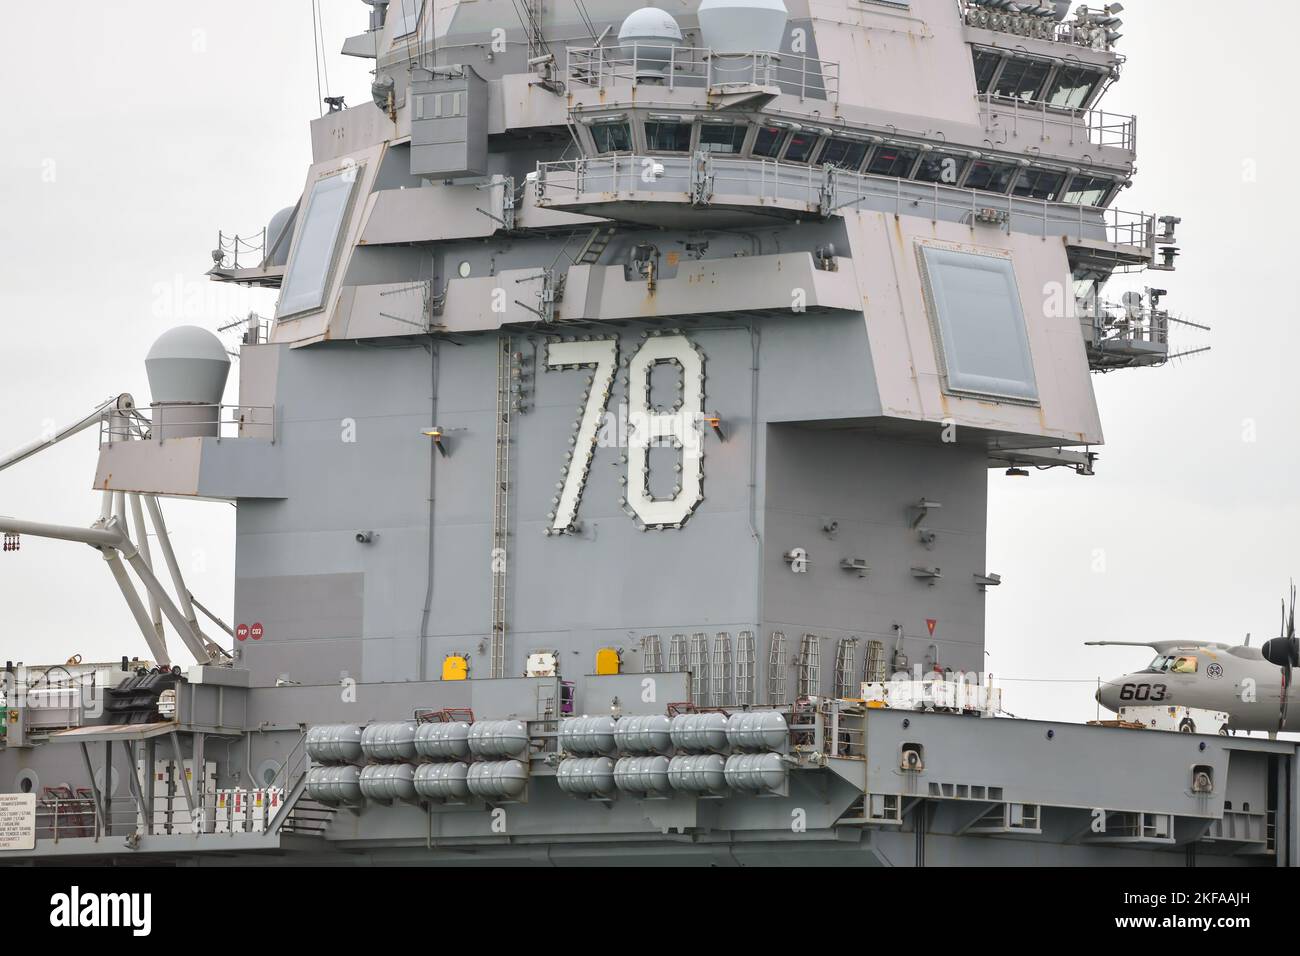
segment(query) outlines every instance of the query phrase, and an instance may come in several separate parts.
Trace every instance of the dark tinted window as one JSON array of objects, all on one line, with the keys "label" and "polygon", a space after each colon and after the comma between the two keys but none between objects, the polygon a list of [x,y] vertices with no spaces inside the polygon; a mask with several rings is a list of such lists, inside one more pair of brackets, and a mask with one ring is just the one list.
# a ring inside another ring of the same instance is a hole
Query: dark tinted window
[{"label": "dark tinted window", "polygon": [[974,65],[977,88],[979,93],[987,93],[1002,58],[1001,54],[986,50],[975,49],[974,54]]},{"label": "dark tinted window", "polygon": [[1064,183],[1066,173],[1047,169],[1024,169],[1013,188],[1013,195],[1018,197],[1049,201],[1055,200]]},{"label": "dark tinted window", "polygon": [[817,141],[817,136],[809,133],[797,132],[791,135],[784,157],[786,161],[797,162],[807,162]]},{"label": "dark tinted window", "polygon": [[741,152],[748,129],[745,125],[725,124],[704,124],[701,128],[699,148],[704,151],[723,154],[735,154]]},{"label": "dark tinted window", "polygon": [[930,152],[923,155],[915,177],[917,179],[924,182],[954,185],[959,183],[968,161],[968,158],[940,152]]},{"label": "dark tinted window", "polygon": [[865,171],[872,174],[900,178],[909,177],[920,150],[915,149],[887,146],[880,146],[874,151]]},{"label": "dark tinted window", "polygon": [[998,96],[1026,101],[1039,100],[1052,65],[1048,61],[1010,59],[1007,63],[998,78],[993,91]]},{"label": "dark tinted window", "polygon": [[866,153],[867,147],[866,143],[836,138],[832,138],[827,140],[822,148],[818,161],[818,165],[829,165],[847,169],[856,169],[861,165]]},{"label": "dark tinted window", "polygon": [[651,151],[668,152],[686,152],[690,150],[691,132],[691,123],[649,121],[645,125],[647,149]]},{"label": "dark tinted window", "polygon": [[591,133],[598,153],[613,152],[631,152],[630,127],[625,123],[605,123],[591,126]]},{"label": "dark tinted window", "polygon": [[773,157],[779,154],[785,132],[782,128],[775,127],[760,127],[752,150],[753,156],[766,157]]},{"label": "dark tinted window", "polygon": [[1007,191],[1017,170],[1016,166],[1008,164],[996,163],[985,161],[975,161],[972,165],[969,175],[965,184],[966,188],[1002,193]]}]

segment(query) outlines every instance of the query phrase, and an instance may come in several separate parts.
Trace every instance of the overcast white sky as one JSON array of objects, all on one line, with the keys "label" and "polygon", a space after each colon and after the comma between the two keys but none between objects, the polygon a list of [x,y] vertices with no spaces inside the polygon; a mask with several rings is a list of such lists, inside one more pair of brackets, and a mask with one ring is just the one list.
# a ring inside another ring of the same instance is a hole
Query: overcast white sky
[{"label": "overcast white sky", "polygon": [[[1180,345],[1214,350],[1165,369],[1115,373],[1095,380],[1107,439],[1096,477],[1034,472],[1027,480],[992,474],[988,568],[1005,576],[988,603],[989,670],[1007,682],[1005,705],[1019,716],[1082,719],[1094,716],[1091,687],[1084,683],[1143,665],[1147,651],[1082,648],[1083,640],[1187,637],[1236,642],[1252,631],[1256,643],[1277,632],[1279,598],[1300,568],[1296,414],[1293,201],[1297,144],[1290,84],[1278,81],[1293,59],[1300,9],[1278,2],[1233,15],[1233,5],[1207,0],[1130,0],[1124,13],[1125,76],[1102,105],[1110,111],[1139,114],[1140,176],[1116,205],[1183,216],[1180,270],[1143,279],[1168,290],[1171,310],[1215,327],[1210,335],[1189,330]],[[147,397],[142,357],[158,333],[183,321],[214,328],[253,307],[269,313],[267,294],[236,293],[203,279],[219,229],[251,233],[299,194],[311,154],[307,122],[318,111],[309,1],[226,0],[221,4],[70,0],[55,7],[0,4],[0,34],[10,39],[0,71],[8,97],[0,137],[0,450],[18,446],[121,390]],[[20,554],[0,554],[0,660],[60,661],[75,653],[108,658],[143,645],[101,560],[88,548],[27,538]],[[0,476],[0,513],[85,526],[98,511],[91,487],[97,437],[89,432]],[[229,505],[167,502],[166,511],[194,594],[229,619],[233,593],[233,510]],[[369,98],[368,62],[328,54],[329,87],[355,104]],[[357,0],[322,0],[327,48],[364,29],[367,8]]]}]

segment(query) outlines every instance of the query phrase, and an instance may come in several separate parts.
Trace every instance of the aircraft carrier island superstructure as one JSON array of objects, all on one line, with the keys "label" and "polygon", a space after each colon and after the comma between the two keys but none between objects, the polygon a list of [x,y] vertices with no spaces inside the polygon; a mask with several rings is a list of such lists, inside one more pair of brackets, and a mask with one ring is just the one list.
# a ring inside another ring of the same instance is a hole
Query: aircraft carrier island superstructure
[{"label": "aircraft carrier island superstructure", "polygon": [[[1119,209],[1135,169],[1137,122],[1099,105],[1121,71],[1116,8],[968,0],[670,0],[657,9],[619,0],[366,0],[348,55],[374,59],[373,101],[330,106],[311,126],[313,160],[301,190],[255,239],[222,237],[210,278],[280,290],[273,319],[249,318],[238,351],[238,404],[222,405],[231,359],[216,335],[188,326],[166,332],[149,354],[150,402],[120,396],[56,437],[98,427],[100,517],[81,530],[0,518],[0,530],[87,543],[106,559],[141,635],[118,664],[9,665],[0,793],[10,823],[0,860],[318,863],[1288,864],[1296,859],[1296,748],[1285,741],[1011,719],[983,674],[985,596],[1001,579],[985,562],[987,472],[1062,466],[1090,476],[1102,438],[1093,373],[1163,365],[1173,348],[1162,288],[1105,299],[1113,274],[1175,268],[1178,218]],[[159,504],[180,496],[237,505],[235,620],[222,624],[185,589]],[[923,707],[878,691],[895,674]]]}]

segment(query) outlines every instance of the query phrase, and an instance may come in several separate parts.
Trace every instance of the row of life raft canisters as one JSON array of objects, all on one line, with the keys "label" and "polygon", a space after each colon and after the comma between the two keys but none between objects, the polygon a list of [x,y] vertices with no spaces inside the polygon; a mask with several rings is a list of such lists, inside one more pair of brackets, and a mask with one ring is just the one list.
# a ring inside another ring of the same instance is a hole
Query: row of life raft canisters
[{"label": "row of life raft canisters", "polygon": [[[563,791],[576,796],[607,798],[623,793],[645,797],[666,796],[674,792],[719,796],[735,791],[763,794],[784,793],[788,777],[788,726],[783,715],[773,710],[726,715],[721,713],[567,718],[560,724],[557,782]],[[475,797],[495,801],[518,800],[527,788],[530,741],[526,723],[518,720],[418,723],[414,721],[381,722],[368,725],[317,725],[308,731],[305,751],[314,765],[308,772],[306,795],[325,805],[358,807],[369,801],[384,804],[421,801],[460,802]]]},{"label": "row of life raft canisters", "polygon": [[475,797],[496,801],[517,800],[527,787],[530,742],[526,724],[520,720],[468,721],[418,723],[414,721],[383,722],[367,725],[319,725],[308,730],[305,751],[315,765],[308,773],[306,793],[311,799],[330,806],[361,806],[367,801],[389,804],[396,802],[416,803],[421,799],[455,803]]},{"label": "row of life raft canisters", "polygon": [[726,715],[719,713],[629,716],[619,719],[604,716],[572,718],[560,724],[560,749],[566,756],[557,767],[557,783],[562,790],[574,796],[605,799],[624,793],[640,798],[665,798],[678,791],[701,796],[724,796],[731,792],[771,795],[787,792],[789,728],[783,715],[773,710]]}]

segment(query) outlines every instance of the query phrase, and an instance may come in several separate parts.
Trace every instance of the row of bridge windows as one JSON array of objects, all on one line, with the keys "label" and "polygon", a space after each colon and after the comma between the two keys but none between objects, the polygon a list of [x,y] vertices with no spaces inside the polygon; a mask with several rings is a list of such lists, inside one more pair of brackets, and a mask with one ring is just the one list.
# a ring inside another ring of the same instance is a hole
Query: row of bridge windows
[{"label": "row of bridge windows", "polygon": [[1108,75],[1103,71],[1076,63],[1059,63],[1053,60],[1033,58],[1010,54],[1005,51],[975,47],[973,53],[976,82],[979,93],[1026,102],[1043,103],[1050,107],[1069,110],[1084,108],[1091,102]]},{"label": "row of bridge windows", "polygon": [[1118,186],[1114,178],[1044,166],[1024,166],[1019,163],[973,156],[970,151],[946,150],[906,144],[880,143],[797,128],[792,125],[692,122],[676,117],[651,117],[636,129],[624,116],[597,122],[589,128],[596,153],[637,153],[686,154],[696,151],[839,168],[848,171],[928,183],[948,185],[1021,198],[1104,207]]}]

